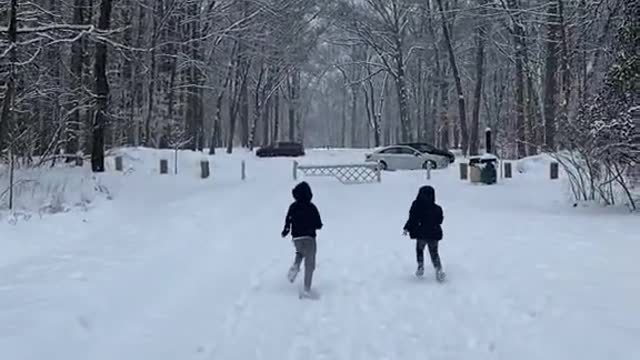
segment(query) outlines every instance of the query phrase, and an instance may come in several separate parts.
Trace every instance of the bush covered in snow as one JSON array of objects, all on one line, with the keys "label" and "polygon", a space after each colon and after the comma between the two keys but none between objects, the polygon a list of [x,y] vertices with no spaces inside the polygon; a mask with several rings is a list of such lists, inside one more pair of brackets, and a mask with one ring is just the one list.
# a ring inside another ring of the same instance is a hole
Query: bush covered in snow
[{"label": "bush covered in snow", "polygon": [[95,200],[97,196],[103,195],[109,197],[109,192],[106,187],[101,185],[97,178],[93,175],[87,167],[69,167],[65,166],[47,167],[25,167],[15,169],[13,181],[13,191],[11,191],[11,179],[9,166],[0,167],[0,210],[9,210],[10,201],[12,204],[12,210],[26,212],[53,213],[65,212],[74,207],[84,208]]},{"label": "bush covered in snow", "polygon": [[633,179],[631,170],[640,164],[640,45],[637,40],[640,36],[640,24],[637,20],[640,16],[640,2],[625,2],[624,21],[618,32],[614,50],[615,58],[609,69],[600,93],[593,99],[582,106],[575,117],[560,122],[559,135],[559,143],[565,151],[558,153],[556,157],[568,174],[575,200],[592,201],[596,200],[611,205],[623,200],[632,208],[637,210],[636,195],[632,186]]}]

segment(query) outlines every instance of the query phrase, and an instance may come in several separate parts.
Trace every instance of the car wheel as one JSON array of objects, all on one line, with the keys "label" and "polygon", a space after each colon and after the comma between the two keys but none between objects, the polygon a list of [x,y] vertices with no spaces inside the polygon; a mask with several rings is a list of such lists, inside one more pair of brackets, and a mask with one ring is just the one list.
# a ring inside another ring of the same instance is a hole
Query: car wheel
[{"label": "car wheel", "polygon": [[430,167],[432,169],[437,169],[437,164],[435,161],[431,160],[428,160],[424,162],[422,167],[426,170],[427,169]]},{"label": "car wheel", "polygon": [[379,165],[380,170],[386,171],[388,168],[388,166],[386,162],[384,161],[379,161],[378,165]]}]

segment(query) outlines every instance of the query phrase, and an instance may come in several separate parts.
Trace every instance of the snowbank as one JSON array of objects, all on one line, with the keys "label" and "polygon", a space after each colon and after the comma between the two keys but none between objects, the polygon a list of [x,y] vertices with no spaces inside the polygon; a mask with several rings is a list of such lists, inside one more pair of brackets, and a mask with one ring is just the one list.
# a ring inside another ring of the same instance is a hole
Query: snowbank
[{"label": "snowbank", "polygon": [[[54,167],[23,168],[15,170],[13,192],[13,210],[20,212],[56,213],[68,211],[73,208],[84,208],[101,196],[105,197],[109,196],[108,188],[101,184],[99,178],[93,175],[88,167],[76,167],[58,166]],[[0,173],[0,211],[5,211],[9,209],[10,191],[10,178],[9,173],[5,167]]]},{"label": "snowbank", "polygon": [[518,172],[522,174],[527,173],[541,174],[542,173],[548,174],[549,172],[550,164],[555,161],[551,155],[547,154],[538,155],[527,157],[516,161],[515,167]]}]

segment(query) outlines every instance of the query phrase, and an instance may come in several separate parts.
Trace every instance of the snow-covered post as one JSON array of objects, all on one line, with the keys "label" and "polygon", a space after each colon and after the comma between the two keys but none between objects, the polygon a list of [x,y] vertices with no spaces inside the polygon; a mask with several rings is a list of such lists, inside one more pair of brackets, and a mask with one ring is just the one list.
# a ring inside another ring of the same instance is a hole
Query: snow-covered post
[{"label": "snow-covered post", "polygon": [[559,178],[559,166],[558,162],[552,162],[550,165],[550,179],[553,180],[554,180]]},{"label": "snow-covered post", "polygon": [[160,162],[160,174],[168,174],[168,160],[166,159],[161,159]]},{"label": "snow-covered post", "polygon": [[293,164],[293,179],[294,181],[297,180],[298,165],[299,165],[297,161],[294,161]]},{"label": "snow-covered post", "polygon": [[426,165],[426,178],[427,180],[431,180],[431,173],[432,165],[431,161],[428,161]]},{"label": "snow-covered post", "polygon": [[246,180],[246,164],[245,160],[242,160],[241,163],[241,180]]},{"label": "snow-covered post", "polygon": [[200,164],[201,170],[201,178],[204,179],[208,178],[210,176],[210,172],[209,161],[207,160],[201,160]]},{"label": "snow-covered post", "polygon": [[123,159],[121,155],[115,157],[115,170],[118,171],[123,171]]},{"label": "snow-covered post", "polygon": [[504,177],[507,178],[512,178],[512,164],[509,162],[505,162],[504,165]]},{"label": "snow-covered post", "polygon": [[379,184],[381,181],[381,165],[378,163],[376,166],[376,179]]},{"label": "snow-covered post", "polygon": [[467,180],[468,178],[468,164],[466,163],[461,163],[459,164],[460,174],[460,179],[463,180]]}]

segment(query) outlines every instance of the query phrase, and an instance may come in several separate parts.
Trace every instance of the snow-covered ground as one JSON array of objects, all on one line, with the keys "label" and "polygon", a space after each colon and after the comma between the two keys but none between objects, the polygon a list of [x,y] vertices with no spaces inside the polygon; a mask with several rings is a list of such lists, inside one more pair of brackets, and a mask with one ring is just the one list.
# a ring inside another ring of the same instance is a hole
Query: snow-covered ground
[{"label": "snow-covered ground", "polygon": [[[157,176],[158,158],[172,154],[138,149],[124,151],[126,174],[107,173],[95,181],[106,185],[113,200],[97,199],[89,206],[62,213],[0,224],[0,360],[73,360],[306,359],[347,360],[474,359],[536,360],[543,359],[640,360],[640,217],[623,211],[571,207],[566,201],[566,186],[547,179],[547,168],[537,163],[520,166],[527,171],[494,186],[475,186],[457,179],[457,167],[435,172],[427,182],[422,171],[385,173],[381,184],[343,185],[330,178],[300,178],[311,182],[326,228],[320,232],[315,286],[322,296],[318,301],[300,301],[297,296],[299,284],[290,285],[284,276],[293,258],[292,243],[279,237],[293,184],[290,159],[256,159],[247,153],[211,156],[213,178],[198,180],[198,154],[181,153],[179,175]],[[449,280],[445,284],[437,284],[430,273],[422,279],[414,278],[414,243],[401,236],[402,227],[419,185],[431,183],[445,212],[445,236],[440,251]],[[302,163],[351,163],[363,160],[363,151],[311,151]],[[240,181],[240,160],[247,161],[247,181]]]}]

